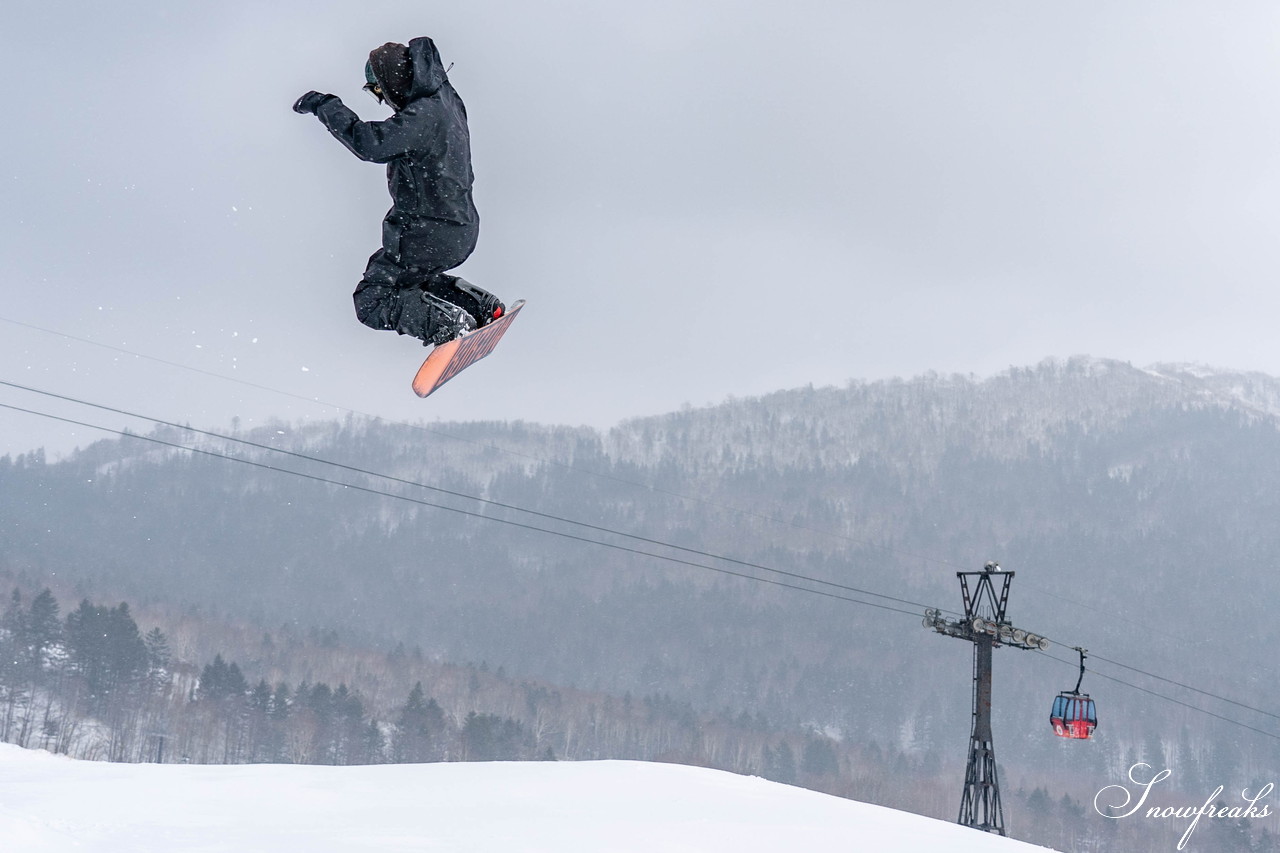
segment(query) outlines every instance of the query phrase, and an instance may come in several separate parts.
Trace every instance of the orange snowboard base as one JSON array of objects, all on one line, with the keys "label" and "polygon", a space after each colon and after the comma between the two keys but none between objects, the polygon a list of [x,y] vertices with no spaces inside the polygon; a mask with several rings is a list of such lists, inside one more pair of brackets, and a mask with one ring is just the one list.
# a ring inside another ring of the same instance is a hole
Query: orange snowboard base
[{"label": "orange snowboard base", "polygon": [[420,397],[426,397],[468,367],[492,352],[525,303],[525,300],[519,300],[501,317],[474,331],[434,348],[419,369],[412,383],[413,390]]}]

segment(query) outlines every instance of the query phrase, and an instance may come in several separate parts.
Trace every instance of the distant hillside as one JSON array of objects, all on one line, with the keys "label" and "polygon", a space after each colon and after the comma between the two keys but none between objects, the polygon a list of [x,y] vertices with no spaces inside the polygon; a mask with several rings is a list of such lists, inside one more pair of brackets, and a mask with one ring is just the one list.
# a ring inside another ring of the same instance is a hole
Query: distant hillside
[{"label": "distant hillside", "polygon": [[[1101,677],[1102,673],[1273,732],[1274,720],[1105,662],[1116,661],[1266,710],[1280,695],[1260,660],[1280,639],[1270,603],[1280,599],[1280,379],[1182,366],[1139,368],[1113,361],[1073,358],[984,378],[953,376],[799,389],[622,423],[608,432],[512,422],[411,427],[354,419],[299,428],[281,425],[244,434],[243,439],[351,466],[346,470],[164,428],[156,437],[418,500],[418,504],[127,439],[100,442],[52,465],[35,455],[0,461],[0,569],[35,585],[54,574],[93,594],[187,606],[264,626],[327,630],[387,650],[403,642],[443,661],[483,661],[515,675],[621,695],[665,694],[700,709],[748,714],[905,750],[959,785],[969,724],[969,648],[921,628],[919,604],[958,609],[956,573],[995,559],[1016,573],[1009,612],[1016,623],[1093,654],[1085,686],[1099,701],[1102,723],[1095,743],[1065,745],[1048,735],[1047,710],[1053,694],[1075,682],[1073,652],[1056,647],[1047,655],[1001,650],[996,660],[997,750],[1010,785],[1061,783],[1088,797],[1138,759],[1177,764],[1177,779],[1192,793],[1280,775],[1276,742]],[[632,553],[658,551],[680,560],[803,586],[795,574],[902,599],[897,603],[827,587],[823,591],[901,608],[905,615]],[[614,530],[737,560],[728,563],[601,531]],[[380,472],[437,489],[366,477],[349,468]],[[604,540],[632,551],[590,545],[581,539]]]}]

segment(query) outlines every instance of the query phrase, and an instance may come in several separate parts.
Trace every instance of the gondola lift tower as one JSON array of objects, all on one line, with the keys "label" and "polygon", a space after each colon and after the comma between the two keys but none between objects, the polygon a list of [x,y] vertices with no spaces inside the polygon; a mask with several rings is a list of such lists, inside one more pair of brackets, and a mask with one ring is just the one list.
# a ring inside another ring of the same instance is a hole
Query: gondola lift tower
[{"label": "gondola lift tower", "polygon": [[927,609],[923,625],[945,635],[971,642],[974,648],[973,677],[972,727],[967,765],[958,821],[962,825],[1005,836],[1005,830],[991,726],[992,682],[992,650],[1002,645],[1027,650],[1047,650],[1050,642],[1042,636],[1014,627],[1006,618],[1010,585],[1015,573],[1003,570],[995,561],[987,563],[981,572],[958,572],[964,607],[963,617],[957,620],[946,619],[938,609]]}]

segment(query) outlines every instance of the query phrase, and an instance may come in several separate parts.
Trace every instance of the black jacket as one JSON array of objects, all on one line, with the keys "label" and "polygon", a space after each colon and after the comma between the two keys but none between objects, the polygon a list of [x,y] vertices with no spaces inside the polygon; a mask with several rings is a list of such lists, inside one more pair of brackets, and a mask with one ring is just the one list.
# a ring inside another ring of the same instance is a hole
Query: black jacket
[{"label": "black jacket", "polygon": [[388,186],[394,203],[387,219],[406,224],[415,219],[428,219],[476,227],[479,219],[472,195],[473,178],[466,110],[462,100],[448,80],[438,52],[431,38],[414,38],[408,45],[413,78],[402,108],[386,121],[364,122],[336,97],[329,98],[316,109],[316,115],[334,136],[362,160],[388,164]]}]

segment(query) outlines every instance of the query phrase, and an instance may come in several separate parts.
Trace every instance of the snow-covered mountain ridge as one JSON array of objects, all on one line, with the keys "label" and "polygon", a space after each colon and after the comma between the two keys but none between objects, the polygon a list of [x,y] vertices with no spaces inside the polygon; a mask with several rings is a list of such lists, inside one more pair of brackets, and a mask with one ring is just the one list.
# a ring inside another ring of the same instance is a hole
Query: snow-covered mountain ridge
[{"label": "snow-covered mountain ridge", "polygon": [[[666,415],[627,421],[609,432],[604,442],[610,456],[642,464],[673,463],[703,469],[733,467],[749,461],[805,468],[849,465],[868,455],[894,459],[897,466],[912,459],[930,470],[948,447],[965,446],[973,453],[1000,458],[1022,458],[1035,454],[1065,429],[1088,433],[1117,427],[1135,413],[1163,409],[1220,409],[1280,423],[1280,379],[1262,374],[1184,365],[1158,365],[1140,369],[1126,362],[1081,356],[1068,359],[1047,359],[1032,367],[1010,369],[992,377],[927,374],[907,380],[853,381],[842,387],[794,389]],[[714,459],[703,452],[708,445],[722,450]]]},{"label": "snow-covered mountain ridge", "polygon": [[[802,469],[844,467],[870,455],[931,470],[949,447],[965,446],[973,453],[1011,460],[1036,455],[1065,430],[1089,433],[1116,428],[1136,413],[1165,409],[1213,409],[1280,424],[1280,378],[1260,373],[1186,364],[1158,364],[1140,368],[1114,359],[1080,356],[1046,359],[1031,367],[1015,367],[990,377],[929,373],[907,379],[847,382],[844,387],[795,388],[625,421],[608,430],[515,422],[426,425],[392,424],[362,417],[303,425],[273,424],[237,435],[262,446],[306,454],[339,442],[369,447],[368,458],[350,460],[399,477],[449,469],[474,480],[490,481],[504,471],[528,474],[550,459],[569,464],[677,466],[688,472],[726,473],[753,465]],[[105,475],[141,460],[159,461],[181,451],[136,442],[111,451],[98,472]],[[225,444],[217,438],[163,427],[154,436],[180,444],[223,452]],[[240,445],[234,453],[255,458],[266,452]]]},{"label": "snow-covered mountain ridge", "polygon": [[1193,364],[1156,364],[1145,369],[1151,374],[1177,383],[1187,393],[1198,398],[1206,405],[1217,405],[1229,408],[1239,408],[1273,418],[1280,417],[1280,379],[1262,373],[1228,370]]}]

